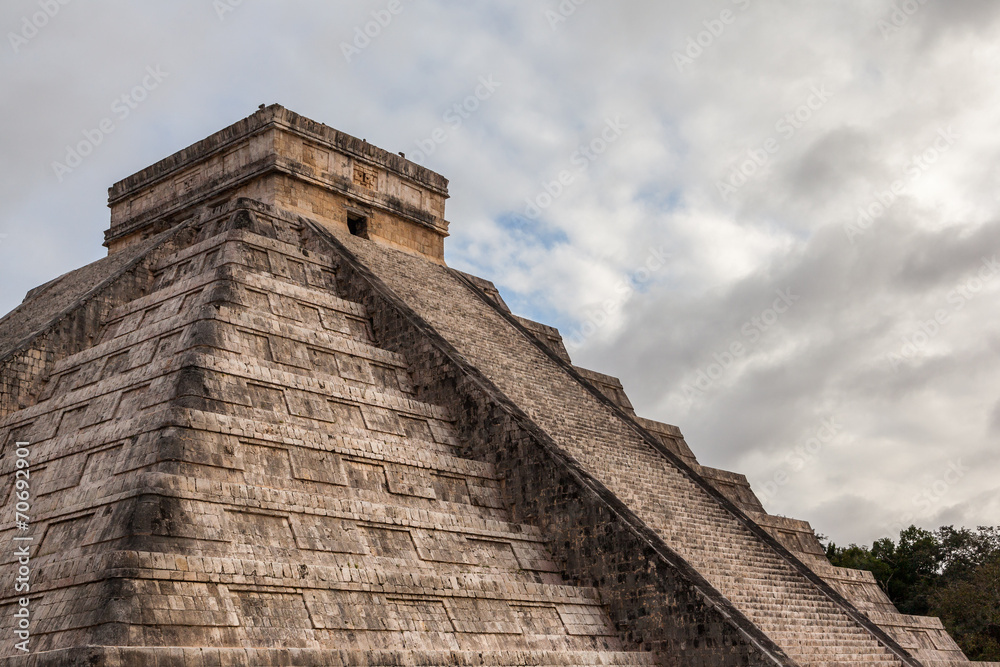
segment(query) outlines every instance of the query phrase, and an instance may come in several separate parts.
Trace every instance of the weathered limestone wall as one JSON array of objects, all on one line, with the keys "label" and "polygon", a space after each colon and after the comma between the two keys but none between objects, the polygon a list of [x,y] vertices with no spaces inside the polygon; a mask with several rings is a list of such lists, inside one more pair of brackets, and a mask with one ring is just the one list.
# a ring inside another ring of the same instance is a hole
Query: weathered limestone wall
[{"label": "weathered limestone wall", "polygon": [[0,418],[32,405],[55,362],[94,345],[99,338],[107,316],[113,308],[144,293],[152,285],[151,258],[149,253],[183,230],[177,227],[168,233],[137,246],[127,255],[103,261],[108,265],[88,267],[62,277],[31,296],[17,309],[0,321]]},{"label": "weathered limestone wall", "polygon": [[214,205],[238,197],[251,198],[347,230],[347,214],[367,217],[371,236],[399,249],[443,263],[443,245],[449,225],[444,219],[448,180],[435,173],[370,144],[311,121],[274,105],[114,185],[109,194],[112,222],[105,242],[112,254],[183,219],[193,207]]}]

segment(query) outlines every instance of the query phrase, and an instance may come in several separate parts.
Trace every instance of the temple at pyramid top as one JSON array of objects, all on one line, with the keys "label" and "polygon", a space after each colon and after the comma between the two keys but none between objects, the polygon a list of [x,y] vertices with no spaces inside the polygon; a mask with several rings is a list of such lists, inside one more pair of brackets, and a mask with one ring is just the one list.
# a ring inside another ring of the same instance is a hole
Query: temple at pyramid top
[{"label": "temple at pyramid top", "polygon": [[443,244],[449,228],[444,216],[449,181],[439,174],[371,144],[304,117],[278,105],[272,105],[113,185],[109,190],[111,226],[104,236],[109,255],[184,221],[202,207],[225,203],[235,197],[245,197],[317,220],[323,224],[443,263]]}]

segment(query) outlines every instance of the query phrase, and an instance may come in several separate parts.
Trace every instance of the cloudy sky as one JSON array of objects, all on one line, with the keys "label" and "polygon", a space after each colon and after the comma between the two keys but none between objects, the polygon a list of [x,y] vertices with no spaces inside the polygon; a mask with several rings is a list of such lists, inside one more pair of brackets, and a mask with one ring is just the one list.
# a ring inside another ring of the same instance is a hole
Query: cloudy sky
[{"label": "cloudy sky", "polygon": [[[449,264],[493,280],[518,313],[560,327],[578,364],[621,377],[640,415],[680,425],[703,464],[746,473],[771,512],[805,519],[840,543],[870,541],[912,522],[922,526],[996,524],[1000,515],[1000,324],[996,319],[1000,245],[1000,4],[983,0],[864,0],[564,1],[386,0],[176,0],[160,3],[5,0],[2,7],[0,170],[0,311],[13,309],[29,288],[102,256],[107,186],[274,101],[421,163],[451,178]],[[67,148],[86,134],[101,140],[91,154],[67,163]]]}]

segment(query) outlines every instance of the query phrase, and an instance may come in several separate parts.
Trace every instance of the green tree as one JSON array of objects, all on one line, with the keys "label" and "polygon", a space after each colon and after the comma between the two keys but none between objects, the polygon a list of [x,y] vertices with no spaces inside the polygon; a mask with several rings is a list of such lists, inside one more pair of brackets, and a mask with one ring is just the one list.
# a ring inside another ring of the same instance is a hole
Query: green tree
[{"label": "green tree", "polygon": [[854,545],[841,549],[832,544],[827,547],[827,556],[835,566],[872,571],[876,580],[899,610],[907,614],[926,614],[929,608],[929,594],[937,577],[943,557],[940,542],[934,533],[913,526],[901,532],[898,545],[890,538],[883,538],[873,543],[871,548]]},{"label": "green tree", "polygon": [[966,579],[956,579],[935,591],[932,597],[931,612],[939,617],[970,659],[995,661],[1000,659],[1000,556],[973,568]]},{"label": "green tree", "polygon": [[969,658],[976,660],[1000,660],[1000,527],[980,527],[976,530],[946,526],[931,532],[912,526],[900,533],[898,543],[889,538],[879,539],[870,547],[853,545],[842,549],[831,543],[827,547],[827,558],[837,566],[871,571],[900,613],[938,616]]},{"label": "green tree", "polygon": [[966,528],[956,529],[951,526],[944,526],[937,531],[937,536],[942,546],[944,557],[942,576],[948,581],[968,579],[976,568],[996,557],[1000,557],[1000,529],[993,527],[980,527],[975,531]]},{"label": "green tree", "polygon": [[[941,565],[945,558],[939,540],[934,533],[912,526],[900,533],[899,542],[891,552],[881,556],[893,565],[893,576],[884,584],[889,596],[902,614],[926,615],[930,609],[930,596],[939,577]],[[884,542],[892,546],[892,540],[880,540],[876,545]]]},{"label": "green tree", "polygon": [[826,549],[826,556],[834,566],[846,568],[871,571],[880,585],[892,576],[891,566],[874,556],[870,548],[853,544],[845,548],[839,548],[836,544],[830,543]]}]

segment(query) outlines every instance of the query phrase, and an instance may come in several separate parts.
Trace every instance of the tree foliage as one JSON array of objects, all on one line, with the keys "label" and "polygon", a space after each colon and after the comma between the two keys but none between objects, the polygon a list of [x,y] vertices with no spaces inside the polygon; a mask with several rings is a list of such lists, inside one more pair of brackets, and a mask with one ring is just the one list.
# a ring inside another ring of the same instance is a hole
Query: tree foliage
[{"label": "tree foliage", "polygon": [[946,526],[932,532],[912,526],[900,533],[898,541],[888,538],[877,540],[871,547],[852,545],[842,548],[831,542],[827,547],[827,557],[836,566],[870,571],[900,612],[906,614],[938,616],[969,658],[975,660],[1000,660],[1000,527],[981,527],[976,530]]}]

